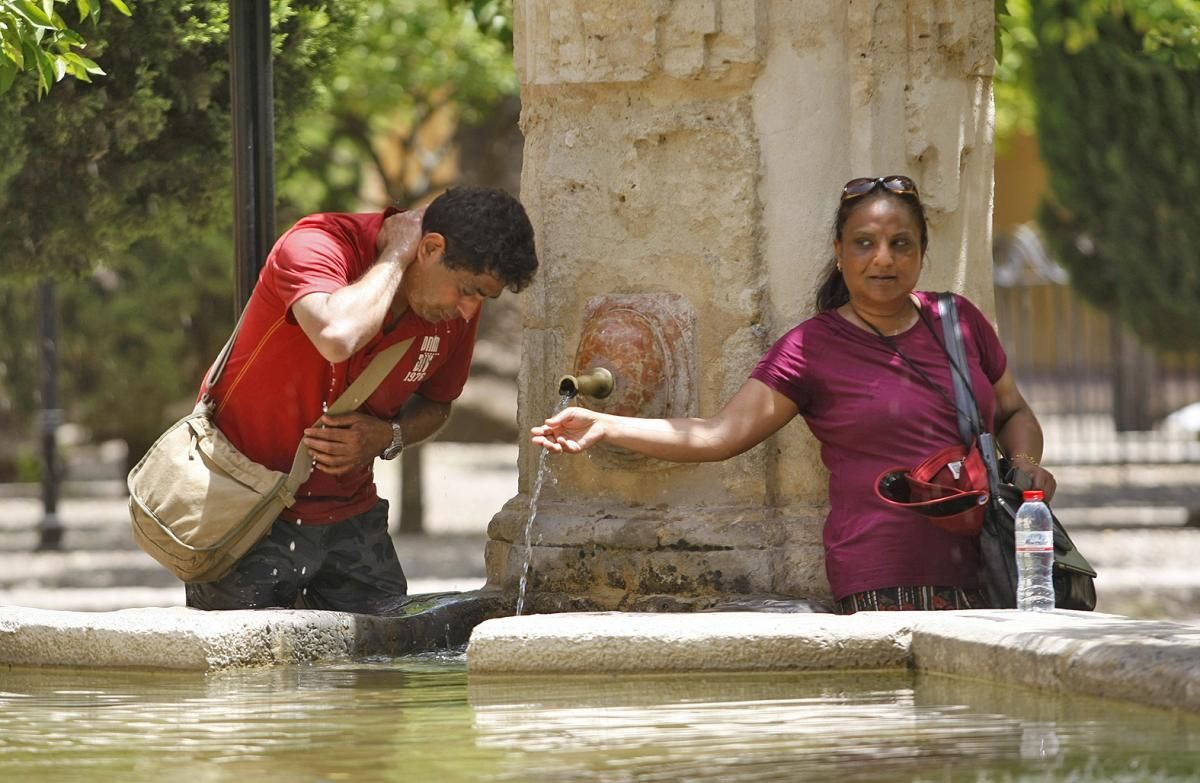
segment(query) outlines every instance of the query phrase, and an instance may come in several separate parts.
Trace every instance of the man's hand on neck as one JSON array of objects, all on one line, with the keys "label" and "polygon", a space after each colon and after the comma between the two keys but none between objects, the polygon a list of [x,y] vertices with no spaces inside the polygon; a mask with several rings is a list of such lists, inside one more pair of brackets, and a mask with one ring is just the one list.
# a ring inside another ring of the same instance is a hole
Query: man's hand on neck
[{"label": "man's hand on neck", "polygon": [[[376,264],[396,264],[402,271],[407,269],[416,258],[418,246],[422,235],[421,224],[425,208],[419,208],[390,215],[384,221],[376,240],[377,257]],[[396,291],[384,320],[383,329],[390,329],[409,308],[402,287]]]},{"label": "man's hand on neck", "polygon": [[376,248],[377,252],[376,263],[397,263],[402,270],[407,268],[416,257],[417,249],[422,235],[421,226],[424,208],[395,213],[385,219],[376,239]]},{"label": "man's hand on neck", "polygon": [[377,256],[374,264],[357,280],[331,293],[317,292],[306,295],[293,304],[292,311],[299,325],[322,356],[332,363],[344,361],[359,350],[391,320],[397,298],[408,304],[401,291],[404,274],[416,258],[421,239],[421,210],[414,210],[393,215],[385,219],[376,240]]}]

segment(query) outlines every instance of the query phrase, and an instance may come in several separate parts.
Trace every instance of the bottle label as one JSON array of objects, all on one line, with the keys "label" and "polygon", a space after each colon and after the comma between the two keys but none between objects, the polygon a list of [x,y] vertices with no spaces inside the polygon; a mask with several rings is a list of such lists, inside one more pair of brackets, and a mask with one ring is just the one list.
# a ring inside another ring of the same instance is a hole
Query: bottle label
[{"label": "bottle label", "polygon": [[1052,531],[1017,531],[1015,535],[1016,541],[1016,552],[1021,553],[1053,552],[1053,542]]}]

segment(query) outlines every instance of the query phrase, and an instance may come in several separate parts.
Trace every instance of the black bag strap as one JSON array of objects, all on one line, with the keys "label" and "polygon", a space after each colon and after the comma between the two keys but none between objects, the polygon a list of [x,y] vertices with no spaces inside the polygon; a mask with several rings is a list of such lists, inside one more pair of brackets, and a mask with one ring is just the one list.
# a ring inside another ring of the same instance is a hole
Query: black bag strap
[{"label": "black bag strap", "polygon": [[968,385],[969,376],[963,371],[968,367],[956,303],[953,295],[947,292],[938,293],[937,302],[942,325],[944,345],[949,361],[958,371],[951,372],[955,397],[957,401],[956,410],[960,436],[964,443],[969,445],[983,429],[978,410]]},{"label": "black bag strap", "polygon": [[937,297],[944,335],[944,348],[951,365],[960,435],[968,445],[977,438],[988,476],[991,493],[994,498],[1001,480],[994,436],[983,428],[981,415],[971,387],[964,343],[956,304],[953,295],[948,292],[940,292]]}]

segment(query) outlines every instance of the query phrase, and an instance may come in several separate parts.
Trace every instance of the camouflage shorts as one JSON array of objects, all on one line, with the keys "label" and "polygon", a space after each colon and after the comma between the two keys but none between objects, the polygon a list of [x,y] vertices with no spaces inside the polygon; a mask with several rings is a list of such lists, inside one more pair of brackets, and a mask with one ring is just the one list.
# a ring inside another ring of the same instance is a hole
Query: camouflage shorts
[{"label": "camouflage shorts", "polygon": [[186,584],[187,606],[212,610],[269,608],[309,608],[382,615],[395,612],[403,604],[407,591],[407,582],[387,528],[388,502],[382,500],[366,512],[331,525],[305,525],[280,519],[275,522],[268,536],[253,547],[224,578],[215,582]]}]

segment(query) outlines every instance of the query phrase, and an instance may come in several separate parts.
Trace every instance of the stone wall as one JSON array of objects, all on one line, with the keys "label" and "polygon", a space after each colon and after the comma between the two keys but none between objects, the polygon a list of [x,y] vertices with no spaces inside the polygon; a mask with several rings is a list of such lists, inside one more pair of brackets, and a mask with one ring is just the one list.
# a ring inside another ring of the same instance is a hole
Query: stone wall
[{"label": "stone wall", "polygon": [[[841,184],[852,176],[907,173],[919,180],[932,222],[932,241],[923,286],[961,290],[990,309],[991,91],[993,5],[981,0],[850,0],[517,0],[516,61],[522,80],[522,126],[526,139],[521,193],[537,232],[542,271],[527,297],[519,417],[523,432],[549,414],[557,400],[557,377],[573,371],[586,315],[614,297],[640,296],[649,310],[684,307],[690,327],[659,343],[669,358],[639,349],[638,369],[670,367],[672,389],[687,389],[674,414],[712,415],[737,390],[770,342],[809,314],[815,282],[830,256],[830,224]],[[582,595],[600,607],[654,605],[733,594],[826,595],[820,546],[826,480],[816,445],[800,421],[763,445],[725,463],[678,466],[596,453],[547,460],[552,474],[535,528],[534,589],[561,597],[555,607]],[[520,494],[492,522],[488,555],[489,583],[513,589],[520,575],[524,526],[538,454],[523,444]],[[635,382],[618,345],[603,356],[622,384]]]}]

